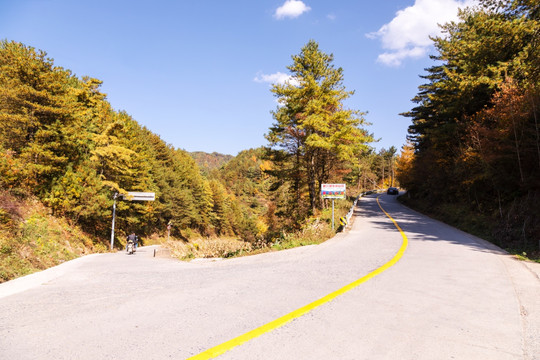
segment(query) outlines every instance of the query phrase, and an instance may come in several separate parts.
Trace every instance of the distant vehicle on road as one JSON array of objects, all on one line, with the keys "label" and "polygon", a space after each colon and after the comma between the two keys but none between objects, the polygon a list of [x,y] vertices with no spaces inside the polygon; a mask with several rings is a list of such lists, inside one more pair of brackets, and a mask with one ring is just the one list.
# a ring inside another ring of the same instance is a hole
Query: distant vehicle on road
[{"label": "distant vehicle on road", "polygon": [[397,195],[399,194],[399,190],[398,189],[394,187],[390,187],[389,189],[388,187],[387,194],[390,195]]}]

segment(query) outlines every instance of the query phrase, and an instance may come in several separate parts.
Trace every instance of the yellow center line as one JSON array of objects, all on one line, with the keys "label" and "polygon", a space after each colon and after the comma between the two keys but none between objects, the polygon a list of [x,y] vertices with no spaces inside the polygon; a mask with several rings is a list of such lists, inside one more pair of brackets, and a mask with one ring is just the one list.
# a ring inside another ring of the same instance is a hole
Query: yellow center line
[{"label": "yellow center line", "polygon": [[242,344],[273,330],[283,326],[293,320],[302,316],[320,306],[331,301],[335,298],[357,287],[361,284],[378,275],[396,264],[403,255],[408,245],[408,240],[406,235],[394,219],[384,210],[379,201],[380,194],[376,201],[380,208],[384,213],[394,224],[399,231],[403,239],[400,249],[398,251],[390,261],[359,279],[319,299],[294,311],[246,333],[207,350],[187,359],[188,360],[193,360],[212,359]]}]

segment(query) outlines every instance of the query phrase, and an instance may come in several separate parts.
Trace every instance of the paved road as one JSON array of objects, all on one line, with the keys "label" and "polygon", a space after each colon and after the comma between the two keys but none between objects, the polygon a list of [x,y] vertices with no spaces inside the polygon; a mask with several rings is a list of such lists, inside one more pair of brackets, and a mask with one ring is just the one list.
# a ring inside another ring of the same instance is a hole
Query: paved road
[{"label": "paved road", "polygon": [[[121,253],[89,256],[37,274],[0,285],[0,359],[184,359],[250,331],[343,287],[387,263],[402,245],[403,239],[392,222],[380,210],[374,197],[365,197],[359,203],[352,230],[320,245],[223,261],[187,263],[152,257],[153,247],[141,248],[134,257]],[[516,261],[494,246],[403,207],[391,196],[381,195],[381,204],[403,229],[409,241],[408,247],[400,261],[384,272],[350,291],[279,328],[254,339],[223,354],[222,359],[540,359],[540,284],[538,264],[527,264]]]}]

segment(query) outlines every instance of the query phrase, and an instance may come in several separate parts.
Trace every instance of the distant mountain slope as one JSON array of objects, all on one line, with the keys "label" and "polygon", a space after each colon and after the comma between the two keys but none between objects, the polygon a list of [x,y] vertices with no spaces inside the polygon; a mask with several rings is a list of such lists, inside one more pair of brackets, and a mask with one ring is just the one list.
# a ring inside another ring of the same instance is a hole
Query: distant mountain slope
[{"label": "distant mountain slope", "polygon": [[202,152],[201,150],[196,152],[191,152],[190,154],[194,159],[200,168],[208,170],[218,169],[235,157],[231,155],[227,155],[215,152],[211,153]]}]

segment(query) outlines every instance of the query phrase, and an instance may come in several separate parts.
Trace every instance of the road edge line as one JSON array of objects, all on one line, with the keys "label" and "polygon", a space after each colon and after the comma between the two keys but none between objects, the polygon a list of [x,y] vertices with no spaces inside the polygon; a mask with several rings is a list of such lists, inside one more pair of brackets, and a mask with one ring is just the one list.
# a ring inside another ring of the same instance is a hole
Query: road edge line
[{"label": "road edge line", "polygon": [[387,217],[391,220],[402,236],[403,240],[399,250],[392,259],[380,267],[372,271],[366,275],[335,291],[313,302],[272,321],[232,339],[204,351],[187,359],[188,360],[205,360],[214,358],[223,354],[251,340],[285,325],[295,319],[304,315],[318,307],[355,288],[374,277],[385,271],[397,263],[403,255],[408,245],[408,239],[404,232],[394,219],[385,211],[379,201],[380,194],[376,199],[379,207]]}]

